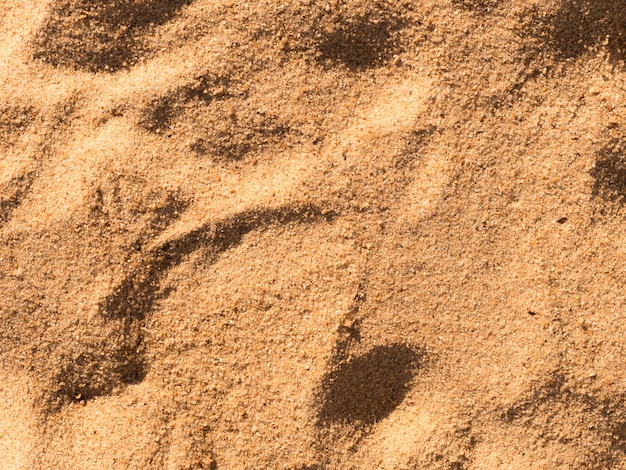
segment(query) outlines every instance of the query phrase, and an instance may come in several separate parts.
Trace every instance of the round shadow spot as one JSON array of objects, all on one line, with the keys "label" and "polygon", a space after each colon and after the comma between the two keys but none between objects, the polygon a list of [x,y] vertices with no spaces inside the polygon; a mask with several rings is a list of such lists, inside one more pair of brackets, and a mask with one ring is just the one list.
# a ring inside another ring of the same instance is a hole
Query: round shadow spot
[{"label": "round shadow spot", "polygon": [[403,400],[409,389],[409,385],[420,362],[422,354],[416,352],[405,345],[394,344],[387,346],[377,346],[365,354],[343,363],[324,377],[321,388],[321,398],[322,404],[318,414],[318,424],[323,425],[357,422],[362,425],[369,425],[381,420],[390,414]]},{"label": "round shadow spot", "polygon": [[190,4],[193,0],[57,0],[54,5],[42,29],[37,33],[34,43],[34,58],[43,60],[57,67],[66,67],[93,72],[114,72],[131,66],[148,53],[145,37],[151,29],[168,21],[184,6]]}]

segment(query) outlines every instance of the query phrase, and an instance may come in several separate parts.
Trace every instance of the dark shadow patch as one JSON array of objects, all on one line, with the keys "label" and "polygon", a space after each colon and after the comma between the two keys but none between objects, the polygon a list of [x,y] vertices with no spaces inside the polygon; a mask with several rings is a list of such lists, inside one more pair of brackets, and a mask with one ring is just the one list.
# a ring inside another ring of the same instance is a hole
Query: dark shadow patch
[{"label": "dark shadow patch", "polygon": [[[611,433],[614,438],[614,442],[613,447],[626,455],[626,418],[623,411],[619,411],[613,410],[609,407],[604,409],[604,417],[612,423],[610,430]],[[619,415],[616,420],[616,414]]]},{"label": "dark shadow patch", "polygon": [[402,403],[408,391],[416,369],[421,361],[423,355],[403,344],[395,344],[388,346],[377,346],[365,354],[341,363],[324,377],[321,387],[321,405],[318,415],[318,426],[328,426],[334,423],[346,424],[357,423],[362,426],[371,425],[385,418]]},{"label": "dark shadow patch", "polygon": [[622,0],[613,1],[579,0],[562,0],[557,14],[548,19],[549,26],[546,32],[559,57],[566,59],[579,57],[591,49],[598,48],[604,48],[608,51],[610,59],[616,63],[624,60],[626,52],[626,1]]},{"label": "dark shadow patch", "polygon": [[10,145],[15,142],[16,138],[24,134],[35,118],[36,114],[34,108],[30,107],[12,106],[4,106],[0,108],[0,145],[5,146]]},{"label": "dark shadow patch", "polygon": [[115,72],[133,65],[148,53],[145,37],[154,27],[165,23],[172,19],[182,7],[190,4],[192,0],[60,0],[55,2],[45,24],[37,34],[34,43],[34,58],[43,60],[56,67],[65,67],[92,72]]},{"label": "dark shadow patch", "polygon": [[393,54],[398,52],[399,43],[395,34],[402,26],[398,17],[389,9],[374,5],[372,9],[356,16],[341,14],[328,31],[322,34],[317,46],[319,53],[318,61],[322,64],[342,64],[352,70],[362,70],[382,65],[387,60],[391,58]]},{"label": "dark shadow patch", "polygon": [[494,9],[498,6],[500,0],[453,0],[452,3],[460,7],[482,15],[490,13]]},{"label": "dark shadow patch", "polygon": [[275,115],[259,110],[256,104],[245,101],[247,91],[242,89],[227,76],[220,76],[208,73],[198,77],[185,86],[177,88],[167,95],[156,98],[143,110],[138,125],[147,131],[158,134],[168,131],[168,137],[176,134],[177,130],[186,129],[186,134],[196,135],[195,139],[189,144],[189,148],[196,156],[223,163],[242,160],[248,155],[269,146],[283,144],[286,137],[295,134],[289,125]]},{"label": "dark shadow patch", "polygon": [[449,467],[447,467],[451,470],[464,470],[468,468],[469,459],[465,458],[463,459],[454,461],[449,463]]},{"label": "dark shadow patch", "polygon": [[594,180],[592,197],[597,198],[599,197],[605,200],[622,205],[626,202],[626,145],[622,139],[613,139],[599,152],[597,161],[590,173]]},{"label": "dark shadow patch", "polygon": [[231,85],[228,77],[219,77],[212,74],[205,74],[198,77],[190,83],[176,89],[168,95],[156,98],[143,110],[139,126],[150,132],[156,133],[170,129],[174,119],[181,115],[188,106],[206,106],[214,100],[223,99],[229,95],[228,90]]},{"label": "dark shadow patch", "polygon": [[220,109],[206,117],[203,128],[202,136],[192,143],[190,148],[198,156],[208,156],[214,161],[238,161],[243,159],[249,154],[272,145],[280,144],[291,131],[288,125],[282,122],[275,116],[260,112],[252,111],[246,107],[242,110],[234,110],[225,115],[224,109]]},{"label": "dark shadow patch", "polygon": [[182,111],[182,106],[172,97],[168,96],[154,99],[143,112],[139,124],[140,127],[152,133],[159,133],[170,128],[171,123]]},{"label": "dark shadow patch", "polygon": [[169,193],[166,197],[164,202],[155,209],[151,218],[149,225],[149,236],[153,237],[165,230],[172,222],[179,218],[184,211],[188,208],[190,204],[188,200],[184,199],[179,193]]},{"label": "dark shadow patch", "polygon": [[405,137],[405,148],[399,157],[395,160],[395,168],[403,170],[410,166],[410,164],[418,160],[425,145],[427,145],[430,140],[437,130],[438,130],[436,126],[430,125],[423,128],[414,130]]},{"label": "dark shadow patch", "polygon": [[145,378],[146,370],[142,357],[141,344],[141,335],[138,325],[128,323],[119,325],[121,328],[114,328],[107,337],[107,343],[101,347],[93,348],[85,346],[69,352],[69,357],[61,358],[61,366],[60,371],[56,376],[50,393],[51,397],[46,400],[53,409],[58,409],[61,405],[73,402],[88,401],[96,397],[112,394],[115,390],[131,384],[139,383]]},{"label": "dark shadow patch", "polygon": [[35,172],[25,174],[15,177],[0,186],[0,226],[8,221],[14,211],[22,202],[28,193],[35,177]]}]

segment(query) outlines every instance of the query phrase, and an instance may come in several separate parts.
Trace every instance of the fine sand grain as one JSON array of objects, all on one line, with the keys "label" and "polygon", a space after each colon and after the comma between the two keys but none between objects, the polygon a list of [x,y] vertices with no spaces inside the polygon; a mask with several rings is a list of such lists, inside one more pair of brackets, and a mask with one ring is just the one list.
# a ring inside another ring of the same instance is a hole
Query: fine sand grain
[{"label": "fine sand grain", "polygon": [[212,469],[363,470],[626,469],[626,298],[626,1],[584,0],[327,0],[1,0],[0,19],[0,469]]}]

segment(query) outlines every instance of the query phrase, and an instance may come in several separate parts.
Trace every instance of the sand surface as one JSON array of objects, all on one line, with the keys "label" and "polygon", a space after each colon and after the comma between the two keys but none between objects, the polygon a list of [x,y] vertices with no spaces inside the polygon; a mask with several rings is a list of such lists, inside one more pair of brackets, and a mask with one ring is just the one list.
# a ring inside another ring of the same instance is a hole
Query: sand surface
[{"label": "sand surface", "polygon": [[0,8],[0,469],[201,469],[376,470],[626,469],[626,65],[626,3],[621,0],[422,0],[1,0]]}]

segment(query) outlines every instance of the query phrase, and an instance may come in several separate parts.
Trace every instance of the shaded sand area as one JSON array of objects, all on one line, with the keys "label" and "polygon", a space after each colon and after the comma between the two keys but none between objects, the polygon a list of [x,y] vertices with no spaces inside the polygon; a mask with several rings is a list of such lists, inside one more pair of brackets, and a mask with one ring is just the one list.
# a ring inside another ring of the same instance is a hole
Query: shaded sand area
[{"label": "shaded sand area", "polygon": [[262,0],[2,0],[0,16],[0,469],[363,469],[626,469],[626,355],[624,348],[626,265],[626,5],[625,1],[545,0],[360,1]]}]

